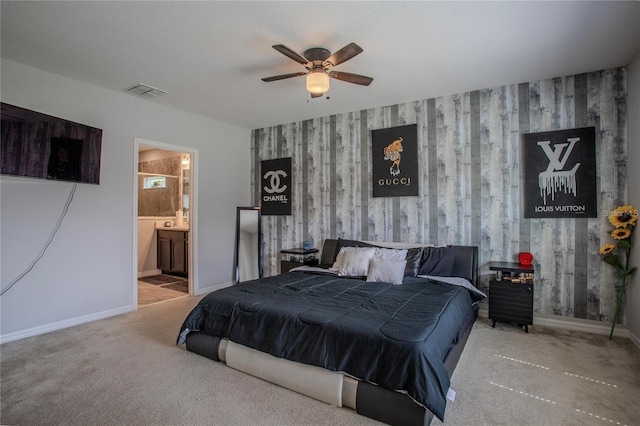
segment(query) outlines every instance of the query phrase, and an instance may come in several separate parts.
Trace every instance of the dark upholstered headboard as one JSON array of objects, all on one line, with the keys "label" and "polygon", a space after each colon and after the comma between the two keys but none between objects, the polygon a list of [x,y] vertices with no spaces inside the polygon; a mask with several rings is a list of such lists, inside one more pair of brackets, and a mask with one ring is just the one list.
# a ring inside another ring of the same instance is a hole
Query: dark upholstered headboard
[{"label": "dark upholstered headboard", "polygon": [[449,247],[454,256],[454,263],[452,275],[465,278],[469,281],[476,287],[478,287],[478,246],[455,246],[453,245]]},{"label": "dark upholstered headboard", "polygon": [[320,265],[323,266],[332,266],[335,260],[337,253],[337,247],[338,239],[326,239],[324,242],[321,254]]},{"label": "dark upholstered headboard", "polygon": [[[449,246],[454,257],[454,262],[452,276],[462,277],[470,281],[476,288],[478,285],[478,246],[463,246],[453,245]],[[334,263],[338,249],[338,239],[326,239],[323,245],[320,262],[321,266],[330,266]],[[371,243],[362,242],[362,246],[372,246]],[[380,248],[384,246],[384,243],[379,243]]]}]

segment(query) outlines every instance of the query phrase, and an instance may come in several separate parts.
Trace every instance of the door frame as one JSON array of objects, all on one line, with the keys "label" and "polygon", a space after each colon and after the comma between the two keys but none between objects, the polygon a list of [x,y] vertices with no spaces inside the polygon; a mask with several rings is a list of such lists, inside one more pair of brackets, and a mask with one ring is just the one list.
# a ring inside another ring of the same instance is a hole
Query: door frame
[{"label": "door frame", "polygon": [[191,165],[190,163],[189,226],[188,259],[188,273],[189,281],[188,294],[193,295],[198,287],[198,246],[197,242],[198,212],[197,192],[198,184],[198,175],[197,170],[198,164],[199,150],[192,147],[181,146],[138,138],[134,138],[133,185],[133,206],[132,217],[133,227],[132,244],[134,256],[133,255],[132,288],[132,300],[133,310],[138,310],[138,188],[138,173],[139,151],[140,145],[147,146],[166,151],[172,151],[189,154]]}]

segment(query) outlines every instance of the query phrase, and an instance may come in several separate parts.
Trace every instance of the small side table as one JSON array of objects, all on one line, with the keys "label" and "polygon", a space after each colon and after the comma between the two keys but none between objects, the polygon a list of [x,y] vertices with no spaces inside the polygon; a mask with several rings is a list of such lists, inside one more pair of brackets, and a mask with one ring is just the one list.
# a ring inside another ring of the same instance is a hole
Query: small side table
[{"label": "small side table", "polygon": [[281,273],[285,273],[294,268],[305,265],[311,266],[315,266],[319,264],[317,253],[320,251],[316,248],[307,249],[299,248],[281,249],[281,263],[280,261],[281,269]]},{"label": "small side table", "polygon": [[493,320],[492,326],[495,327],[496,321],[516,323],[528,333],[528,326],[533,324],[533,295],[534,289],[533,276],[534,270],[533,266],[524,266],[519,263],[505,262],[489,262],[489,269],[496,272],[495,279],[490,280],[489,291],[489,319]]}]

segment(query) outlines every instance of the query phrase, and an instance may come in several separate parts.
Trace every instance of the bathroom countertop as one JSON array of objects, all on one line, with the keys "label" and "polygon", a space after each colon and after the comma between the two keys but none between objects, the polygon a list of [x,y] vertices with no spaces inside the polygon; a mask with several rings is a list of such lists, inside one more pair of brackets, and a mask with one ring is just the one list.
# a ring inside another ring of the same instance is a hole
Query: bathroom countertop
[{"label": "bathroom countertop", "polygon": [[180,227],[176,226],[168,227],[164,227],[162,226],[155,229],[160,230],[164,230],[183,231],[188,231],[190,230],[189,227],[183,227],[185,226]]}]

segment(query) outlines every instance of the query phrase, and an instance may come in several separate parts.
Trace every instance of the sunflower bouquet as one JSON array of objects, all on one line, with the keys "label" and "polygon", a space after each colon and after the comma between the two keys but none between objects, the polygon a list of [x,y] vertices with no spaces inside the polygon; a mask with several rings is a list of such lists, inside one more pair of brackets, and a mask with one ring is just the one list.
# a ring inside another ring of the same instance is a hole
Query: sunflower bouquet
[{"label": "sunflower bouquet", "polygon": [[628,277],[638,268],[629,266],[630,253],[632,247],[631,240],[631,236],[637,224],[638,218],[638,211],[633,205],[619,206],[608,215],[609,222],[616,228],[611,233],[611,237],[615,240],[615,244],[606,244],[601,247],[599,252],[605,262],[613,266],[617,271],[622,280],[618,292],[617,302],[609,338],[612,339],[614,331],[618,318],[620,306],[625,293]]}]

